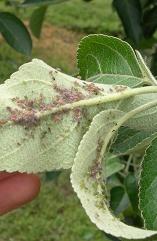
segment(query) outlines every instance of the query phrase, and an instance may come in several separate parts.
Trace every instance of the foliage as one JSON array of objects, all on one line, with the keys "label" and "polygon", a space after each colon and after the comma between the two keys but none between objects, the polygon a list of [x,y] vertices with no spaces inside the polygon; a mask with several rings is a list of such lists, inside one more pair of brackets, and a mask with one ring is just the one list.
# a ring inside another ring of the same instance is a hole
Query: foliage
[{"label": "foliage", "polygon": [[[72,168],[71,177],[72,185],[90,219],[101,230],[120,239],[143,240],[156,240],[157,236],[155,218],[156,210],[152,215],[153,200],[156,196],[156,171],[154,167],[156,163],[156,153],[157,93],[156,80],[151,73],[138,52],[134,52],[130,45],[119,39],[103,35],[91,35],[81,41],[78,51],[78,66],[80,70],[80,75],[85,81],[66,75],[37,59],[20,67],[19,71],[13,74],[10,79],[0,86],[0,112],[1,116],[0,125],[1,136],[0,141],[0,170],[28,172],[36,172]],[[119,144],[127,138],[128,145],[125,151],[117,151]],[[153,230],[140,229],[144,216],[145,226]],[[138,181],[140,190],[140,210],[138,206]],[[111,156],[117,159],[118,168],[114,163]],[[134,136],[134,142],[127,137]],[[133,224],[138,227],[133,227],[127,224]],[[147,165],[149,160],[152,165]],[[109,209],[111,205],[113,212]]]},{"label": "foliage", "polygon": [[156,0],[148,0],[150,1],[144,0],[113,0],[113,5],[117,12],[121,20],[124,29],[126,34],[127,39],[132,45],[134,47],[138,48],[146,58],[150,59],[149,62],[150,68],[154,75],[157,75],[156,64],[157,60],[156,47],[156,37],[155,33],[157,28],[157,4]]},{"label": "foliage", "polygon": [[132,42],[136,47],[140,47],[140,46],[144,40],[152,39],[155,32],[157,28],[157,20],[156,16],[157,10],[157,2],[153,0],[148,1],[142,0],[113,0],[113,5],[115,8],[122,22],[125,31],[127,36]]}]

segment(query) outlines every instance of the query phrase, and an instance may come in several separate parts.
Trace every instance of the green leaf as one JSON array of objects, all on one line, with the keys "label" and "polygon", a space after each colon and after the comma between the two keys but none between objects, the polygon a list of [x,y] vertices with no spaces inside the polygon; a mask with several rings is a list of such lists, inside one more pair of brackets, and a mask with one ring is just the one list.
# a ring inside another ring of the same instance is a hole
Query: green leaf
[{"label": "green leaf", "polygon": [[157,230],[157,167],[156,169],[157,163],[157,138],[155,138],[147,150],[142,163],[141,169],[140,184],[139,183],[140,188],[140,192],[139,196],[140,200],[140,208],[142,216],[144,219],[146,228],[149,229]]},{"label": "green leaf", "polygon": [[30,21],[30,25],[29,23],[31,31],[36,38],[40,38],[41,32],[42,27],[45,16],[47,10],[47,6],[42,6],[42,7],[35,9],[31,16]]},{"label": "green leaf", "polygon": [[[125,126],[129,127],[129,128],[146,132],[147,132],[149,136],[149,132],[150,132],[150,136],[151,138],[151,134],[155,133],[157,129],[157,124],[156,120],[157,116],[157,108],[155,107],[153,107],[146,111],[144,111],[140,113],[134,117],[128,120],[126,124],[125,122]],[[118,105],[117,103],[117,108],[124,111],[126,112],[124,113],[128,113],[131,109],[136,108],[142,105],[150,102],[156,99],[156,93],[151,93],[153,94],[143,94],[136,96],[132,99],[130,99],[130,104],[128,98],[128,102],[124,101],[120,104]],[[142,137],[142,133],[140,134],[141,133],[137,134]],[[142,141],[141,144],[143,145]]]},{"label": "green leaf", "polygon": [[[107,180],[108,191],[109,189],[110,191],[113,187],[117,186],[121,186],[122,184],[120,179],[118,175],[115,174],[115,175],[110,176]],[[106,180],[106,178],[104,175],[104,180]],[[103,164],[104,166],[104,161]]]},{"label": "green leaf", "polygon": [[157,85],[157,81],[154,76],[153,76],[151,72],[147,66],[142,56],[139,51],[136,51],[136,55],[140,65],[141,70],[143,77],[145,80],[147,82],[152,85]]},{"label": "green leaf", "polygon": [[128,38],[132,40],[135,45],[138,46],[140,42],[143,37],[143,32],[141,23],[142,15],[142,11],[141,9],[139,0],[113,0],[113,5],[116,9],[119,16],[121,20],[126,34]]},{"label": "green leaf", "polygon": [[137,215],[139,209],[138,208],[138,187],[136,178],[134,174],[130,173],[125,179],[125,183],[126,191],[130,200],[131,204],[133,208]]},{"label": "green leaf", "polygon": [[149,6],[151,4],[155,3],[157,1],[155,0],[140,0],[140,1],[142,8]]},{"label": "green leaf", "polygon": [[91,78],[86,79],[86,81],[89,81],[97,83],[107,84],[124,85],[130,87],[136,87],[142,85],[143,85],[143,79],[138,77],[131,76],[119,74],[98,74],[98,75],[90,77]]},{"label": "green leaf", "polygon": [[132,239],[140,239],[149,238],[157,233],[153,231],[144,230],[126,225],[113,216],[109,209],[108,204],[108,195],[106,185],[104,188],[104,183],[101,175],[101,168],[103,156],[107,153],[107,148],[109,143],[113,137],[117,126],[126,118],[121,117],[125,114],[117,110],[107,110],[103,111],[94,117],[89,129],[84,136],[79,146],[78,151],[76,155],[72,169],[71,180],[73,187],[86,211],[87,214],[93,223],[101,230],[107,233],[119,238]]},{"label": "green leaf", "polygon": [[119,158],[110,154],[110,156],[109,154],[107,158],[106,156],[106,162],[102,163],[104,164],[103,166],[104,172],[103,172],[105,179],[116,173],[120,171],[124,168],[124,164],[122,164]]},{"label": "green leaf", "polygon": [[51,172],[46,172],[45,174],[46,178],[45,176],[46,181],[57,181],[61,173],[61,171],[49,171]]},{"label": "green leaf", "polygon": [[144,130],[130,129],[132,128],[126,127],[121,127],[119,130],[117,139],[116,140],[112,147],[113,152],[116,154],[129,154],[133,152],[138,152],[143,150],[147,147],[157,134],[155,131],[155,133],[150,131]]},{"label": "green leaf", "polygon": [[156,75],[157,77],[157,52],[155,51],[152,55],[150,66],[151,65],[150,69],[151,67],[151,71],[155,77]]},{"label": "green leaf", "polygon": [[152,36],[156,30],[157,28],[157,6],[153,6],[155,7],[149,8],[144,12],[143,20],[144,32],[146,38],[148,38]]},{"label": "green leaf", "polygon": [[[111,83],[118,84],[122,84],[130,86],[137,86],[143,82],[141,70],[138,62],[134,52],[130,45],[125,42],[114,37],[103,35],[90,35],[82,39],[79,46],[77,58],[78,58],[78,66],[80,70],[80,76],[84,79],[89,79],[94,76],[96,76],[96,81],[107,84],[111,79]],[[132,79],[133,83],[130,83]],[[112,79],[116,79],[113,81]]]},{"label": "green leaf", "polygon": [[15,49],[16,50],[24,54],[29,55],[31,54],[32,47],[32,43],[31,38],[28,31],[20,19],[19,19],[14,15],[10,13],[6,12],[0,12],[0,31],[3,36],[9,45]]},{"label": "green leaf", "polygon": [[124,211],[128,206],[129,202],[128,201],[127,193],[126,195],[124,188],[122,186],[119,186],[112,188],[110,194],[110,202],[111,208],[114,212],[116,216],[117,215]]}]

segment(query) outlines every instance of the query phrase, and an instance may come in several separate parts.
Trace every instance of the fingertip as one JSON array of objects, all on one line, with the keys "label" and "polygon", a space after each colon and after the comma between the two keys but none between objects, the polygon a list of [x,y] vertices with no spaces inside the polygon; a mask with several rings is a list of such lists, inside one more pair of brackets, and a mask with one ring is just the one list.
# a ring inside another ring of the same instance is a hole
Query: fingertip
[{"label": "fingertip", "polygon": [[25,191],[27,195],[25,197],[26,202],[28,202],[35,198],[39,193],[40,189],[40,179],[37,175],[31,174],[20,174],[19,177],[23,182],[23,183],[25,186],[24,191]]},{"label": "fingertip", "polygon": [[33,174],[24,174],[16,173],[16,174],[6,178],[0,181],[0,214],[3,214],[8,212],[23,205],[24,204],[31,201],[32,200],[37,196],[40,190],[40,181],[39,177]]}]

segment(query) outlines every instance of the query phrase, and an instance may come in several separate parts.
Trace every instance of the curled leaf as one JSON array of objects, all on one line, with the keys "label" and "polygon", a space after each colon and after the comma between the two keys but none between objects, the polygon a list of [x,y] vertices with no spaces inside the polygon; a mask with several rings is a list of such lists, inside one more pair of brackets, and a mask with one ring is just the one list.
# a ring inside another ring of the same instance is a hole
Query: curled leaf
[{"label": "curled leaf", "polygon": [[98,228],[103,231],[114,236],[121,238],[137,240],[149,238],[157,233],[153,231],[144,230],[126,225],[119,220],[111,213],[108,202],[108,194],[103,182],[102,175],[102,160],[104,155],[106,155],[108,145],[112,138],[115,132],[117,124],[121,119],[124,114],[123,112],[116,110],[107,110],[102,112],[95,116],[89,129],[84,136],[79,146],[78,151],[76,155],[72,169],[71,180],[74,189],[81,201],[83,207],[84,207],[87,214],[93,223],[95,223]]}]

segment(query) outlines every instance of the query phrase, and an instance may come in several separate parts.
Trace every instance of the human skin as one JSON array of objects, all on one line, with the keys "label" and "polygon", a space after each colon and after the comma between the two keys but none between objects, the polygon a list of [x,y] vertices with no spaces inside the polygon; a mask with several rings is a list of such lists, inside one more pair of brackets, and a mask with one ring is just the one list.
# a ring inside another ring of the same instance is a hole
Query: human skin
[{"label": "human skin", "polygon": [[24,204],[31,201],[32,200],[37,196],[40,190],[40,180],[38,176],[32,174],[18,173],[12,173],[0,172],[0,215],[4,214],[23,205]]}]

